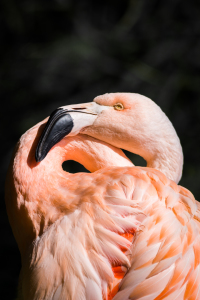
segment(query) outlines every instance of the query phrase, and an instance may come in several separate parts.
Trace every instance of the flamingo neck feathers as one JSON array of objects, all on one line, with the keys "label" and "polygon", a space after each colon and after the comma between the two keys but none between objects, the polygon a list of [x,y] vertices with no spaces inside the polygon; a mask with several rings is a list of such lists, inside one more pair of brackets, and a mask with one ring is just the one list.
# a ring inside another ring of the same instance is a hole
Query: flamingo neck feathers
[{"label": "flamingo neck feathers", "polygon": [[161,141],[160,139],[160,143],[156,145],[156,146],[152,155],[148,155],[143,158],[146,159],[147,163],[147,167],[148,167],[159,170],[160,171],[168,178],[172,180],[178,184],[180,180],[182,175],[183,161],[183,157],[182,148],[180,144],[180,142],[177,136],[175,136],[171,138],[172,139]]},{"label": "flamingo neck feathers", "polygon": [[72,137],[68,137],[62,140],[59,144],[62,154],[58,154],[62,162],[68,160],[72,160],[76,161],[82,165],[91,172],[94,172],[107,167],[116,167],[133,166],[132,162],[126,157],[122,150],[106,143],[86,135],[80,135]]}]

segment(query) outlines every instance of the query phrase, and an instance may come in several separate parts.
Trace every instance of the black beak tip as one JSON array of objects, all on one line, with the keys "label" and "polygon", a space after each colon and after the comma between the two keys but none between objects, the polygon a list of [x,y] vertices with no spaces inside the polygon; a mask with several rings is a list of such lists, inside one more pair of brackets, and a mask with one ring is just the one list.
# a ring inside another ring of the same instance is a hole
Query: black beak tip
[{"label": "black beak tip", "polygon": [[41,153],[37,153],[37,150],[35,154],[35,159],[37,163],[41,162],[45,157],[47,155],[42,155]]},{"label": "black beak tip", "polygon": [[73,127],[73,121],[71,116],[63,109],[56,109],[51,115],[46,125],[38,143],[35,154],[35,159],[38,163],[42,161],[46,156],[52,147],[70,133]]}]

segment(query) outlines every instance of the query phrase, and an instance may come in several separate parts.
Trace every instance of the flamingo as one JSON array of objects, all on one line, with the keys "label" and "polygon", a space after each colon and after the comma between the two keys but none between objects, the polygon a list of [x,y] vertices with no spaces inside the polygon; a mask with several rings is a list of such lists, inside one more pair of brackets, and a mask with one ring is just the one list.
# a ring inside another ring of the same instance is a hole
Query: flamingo
[{"label": "flamingo", "polygon": [[[123,300],[129,299],[136,300],[196,300],[200,298],[200,206],[188,190],[178,185],[182,173],[183,157],[180,141],[169,119],[153,101],[142,95],[130,93],[109,93],[97,97],[90,103],[64,106],[57,109],[49,117],[26,132],[18,142],[9,168],[6,183],[6,203],[9,220],[21,254],[22,267],[19,282],[18,300],[100,300],[104,299]],[[62,163],[67,160],[76,160],[92,173],[71,174],[62,170]],[[136,167],[125,155],[121,148],[142,156],[147,162],[147,167]]]}]

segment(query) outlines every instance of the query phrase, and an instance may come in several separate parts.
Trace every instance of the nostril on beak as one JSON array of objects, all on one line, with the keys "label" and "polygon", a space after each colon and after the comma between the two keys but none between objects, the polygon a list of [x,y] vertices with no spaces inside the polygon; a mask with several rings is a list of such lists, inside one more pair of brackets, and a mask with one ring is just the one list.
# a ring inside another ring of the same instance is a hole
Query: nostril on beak
[{"label": "nostril on beak", "polygon": [[75,107],[77,108],[71,108],[74,110],[83,110],[87,108],[79,108]]}]

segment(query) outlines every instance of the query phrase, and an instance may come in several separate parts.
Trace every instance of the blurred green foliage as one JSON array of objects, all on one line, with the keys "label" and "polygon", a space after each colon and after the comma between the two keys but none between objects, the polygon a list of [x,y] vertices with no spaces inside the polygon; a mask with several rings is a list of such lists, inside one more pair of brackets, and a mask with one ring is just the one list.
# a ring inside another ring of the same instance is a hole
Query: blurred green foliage
[{"label": "blurred green foliage", "polygon": [[[62,105],[92,101],[95,96],[108,92],[134,92],[143,94],[153,99],[164,111],[168,116],[176,129],[181,141],[185,158],[183,177],[180,184],[192,191],[198,200],[200,196],[200,162],[199,158],[200,148],[200,121],[200,54],[200,1],[170,0],[166,1],[156,0],[147,1],[141,0],[113,0],[103,1],[81,0],[77,1],[67,0],[2,0],[0,14],[1,63],[0,67],[1,123],[1,167],[0,171],[2,200],[1,205],[0,220],[2,228],[1,265],[1,275],[2,295],[6,292],[6,299],[11,299],[15,296],[20,264],[20,256],[9,226],[5,210],[3,188],[6,172],[14,145],[22,134],[32,126],[50,114],[52,110]],[[133,161],[137,165],[144,163],[136,156],[132,156]],[[72,162],[69,168],[79,170]]]}]

